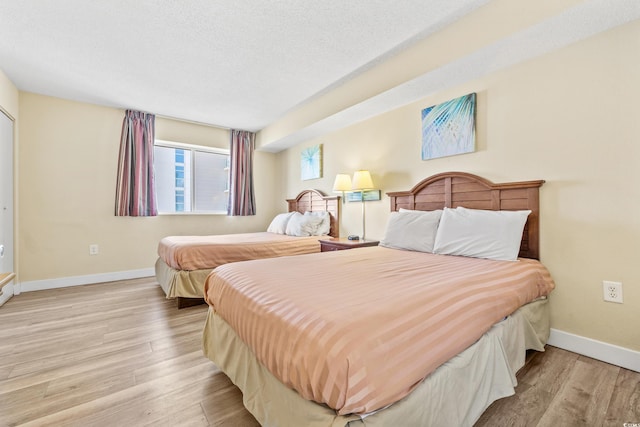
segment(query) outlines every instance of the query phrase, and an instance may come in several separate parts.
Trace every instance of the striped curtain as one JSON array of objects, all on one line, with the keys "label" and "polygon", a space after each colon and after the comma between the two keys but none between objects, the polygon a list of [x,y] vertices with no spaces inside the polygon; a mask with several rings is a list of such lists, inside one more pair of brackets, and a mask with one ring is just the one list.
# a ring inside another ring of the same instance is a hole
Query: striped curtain
[{"label": "striped curtain", "polygon": [[155,128],[154,129],[155,116],[151,114],[127,110],[123,122],[118,165],[115,216],[157,216],[155,193],[153,162]]},{"label": "striped curtain", "polygon": [[235,216],[242,216],[255,215],[256,211],[253,180],[253,156],[255,141],[255,134],[247,131],[231,130],[230,165],[230,185],[228,209],[228,215]]}]

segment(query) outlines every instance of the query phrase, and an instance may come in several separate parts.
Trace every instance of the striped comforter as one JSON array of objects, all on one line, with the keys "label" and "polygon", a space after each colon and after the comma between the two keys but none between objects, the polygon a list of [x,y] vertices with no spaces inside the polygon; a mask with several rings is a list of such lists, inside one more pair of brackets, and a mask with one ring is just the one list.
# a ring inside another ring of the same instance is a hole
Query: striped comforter
[{"label": "striped comforter", "polygon": [[299,255],[320,252],[319,236],[299,237],[266,232],[197,236],[171,236],[161,239],[158,246],[158,256],[170,267],[177,270],[187,270],[212,269],[220,265],[233,262],[291,255]]},{"label": "striped comforter", "polygon": [[547,270],[538,261],[522,259],[516,262],[498,261],[396,250],[380,247],[243,262],[219,266],[208,278],[205,285],[205,299],[253,351],[257,358],[275,377],[307,399],[328,405],[340,414],[365,413],[381,408],[406,396],[419,382],[440,365],[472,344],[494,324],[523,305],[550,292],[554,284]]}]

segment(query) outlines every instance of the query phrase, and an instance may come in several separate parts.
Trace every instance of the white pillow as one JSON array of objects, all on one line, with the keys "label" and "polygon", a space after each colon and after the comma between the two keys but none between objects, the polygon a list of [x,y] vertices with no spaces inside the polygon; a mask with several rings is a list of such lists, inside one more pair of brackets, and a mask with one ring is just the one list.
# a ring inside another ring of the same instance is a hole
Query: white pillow
[{"label": "white pillow", "polygon": [[315,232],[322,220],[322,218],[315,216],[307,216],[303,215],[296,211],[291,217],[287,224],[286,229],[286,234],[292,236],[312,236]]},{"label": "white pillow", "polygon": [[459,207],[455,209],[445,208],[441,218],[435,241],[434,252],[438,254],[458,255],[499,260],[515,261],[518,257],[524,226],[531,210],[515,211],[497,211],[468,209]]},{"label": "white pillow", "polygon": [[286,234],[286,227],[288,222],[295,212],[289,212],[287,213],[283,213],[276,215],[272,221],[266,231],[278,234]]},{"label": "white pillow", "polygon": [[315,216],[321,218],[321,221],[314,233],[311,235],[328,235],[330,232],[330,216],[329,212],[325,211],[318,211],[312,212],[308,211],[303,215],[308,216]]},{"label": "white pillow", "polygon": [[402,249],[424,252],[433,252],[434,243],[439,222],[442,214],[442,210],[428,211],[416,211],[402,210],[399,212],[392,212],[389,218],[385,235],[379,245],[391,248]]}]

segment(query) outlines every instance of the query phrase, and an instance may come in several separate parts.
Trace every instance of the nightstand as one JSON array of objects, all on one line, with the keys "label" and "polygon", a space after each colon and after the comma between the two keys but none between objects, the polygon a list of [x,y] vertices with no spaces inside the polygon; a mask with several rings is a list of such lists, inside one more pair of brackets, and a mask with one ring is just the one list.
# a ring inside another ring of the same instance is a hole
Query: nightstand
[{"label": "nightstand", "polygon": [[379,241],[375,240],[349,240],[346,238],[327,238],[329,239],[319,240],[321,247],[321,252],[333,251],[346,250],[355,248],[359,248],[373,246],[378,246]]}]

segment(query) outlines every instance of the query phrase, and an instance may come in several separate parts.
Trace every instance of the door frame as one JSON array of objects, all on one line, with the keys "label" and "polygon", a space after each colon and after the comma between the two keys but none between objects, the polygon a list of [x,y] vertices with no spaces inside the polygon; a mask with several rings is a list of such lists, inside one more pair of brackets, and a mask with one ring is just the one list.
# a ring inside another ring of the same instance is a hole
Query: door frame
[{"label": "door frame", "polygon": [[[11,224],[8,228],[11,235],[9,240],[10,246],[9,248],[11,261],[9,266],[4,265],[4,269],[10,268],[10,271],[4,271],[0,273],[17,273],[17,258],[16,254],[17,230],[17,215],[16,202],[17,198],[16,173],[17,158],[16,153],[17,149],[16,144],[16,119],[0,106],[0,114],[9,120],[11,129],[11,135],[8,150],[4,145],[4,141],[2,142],[3,146],[0,150],[4,153],[5,149],[9,151],[10,157],[8,161],[10,165],[10,171],[7,177],[3,176],[2,179],[9,178],[10,184],[8,187],[10,192],[9,201],[10,217]],[[20,293],[16,284],[17,280],[13,279],[2,287],[0,298],[0,306],[14,295]],[[7,224],[0,224],[4,228]],[[0,121],[5,119],[0,116]],[[5,249],[7,244],[5,240]]]}]

